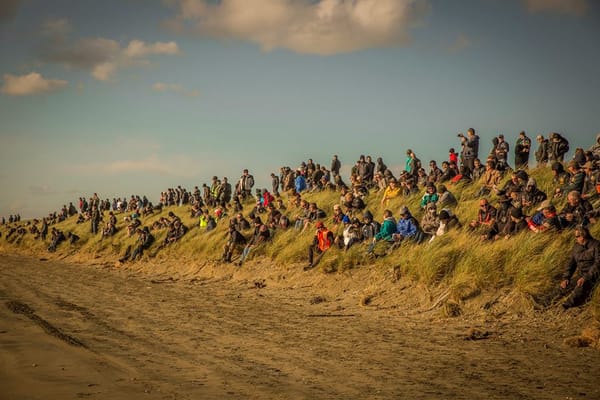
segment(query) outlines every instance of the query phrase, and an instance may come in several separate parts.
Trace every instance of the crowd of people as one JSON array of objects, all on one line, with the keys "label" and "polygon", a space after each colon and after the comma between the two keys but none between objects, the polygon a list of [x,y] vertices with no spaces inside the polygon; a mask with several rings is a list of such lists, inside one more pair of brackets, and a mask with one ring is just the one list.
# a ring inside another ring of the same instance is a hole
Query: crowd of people
[{"label": "crowd of people", "polygon": [[[121,227],[116,215],[125,215],[123,219],[128,236],[138,235],[136,245],[128,247],[120,261],[134,261],[155,243],[156,231],[166,230],[165,238],[157,247],[156,251],[181,239],[190,230],[173,211],[155,221],[151,226],[144,226],[142,220],[166,207],[185,206],[201,231],[212,231],[220,223],[228,224],[227,237],[223,246],[222,261],[242,265],[256,248],[267,245],[279,230],[315,231],[312,241],[307,244],[307,269],[313,268],[325,252],[332,248],[344,251],[364,242],[367,257],[383,257],[394,252],[402,243],[420,244],[430,242],[452,230],[462,229],[485,241],[508,239],[523,231],[545,234],[571,228],[576,238],[573,254],[559,288],[570,293],[563,307],[578,306],[589,296],[600,273],[600,243],[590,235],[589,227],[600,216],[600,133],[589,150],[575,149],[573,158],[565,162],[569,141],[562,134],[537,135],[535,145],[525,132],[521,132],[512,151],[503,135],[493,136],[491,150],[482,157],[479,135],[471,127],[466,134],[459,133],[460,151],[450,148],[447,157],[439,166],[436,160],[429,161],[427,169],[412,149],[407,150],[403,170],[397,175],[379,158],[361,155],[352,167],[347,182],[340,174],[342,164],[337,154],[333,156],[329,168],[309,159],[294,168],[286,166],[271,174],[271,190],[254,188],[254,177],[245,169],[233,186],[226,177],[213,176],[211,183],[190,191],[180,186],[161,192],[158,204],[154,205],[144,196],[132,196],[128,199],[101,200],[96,193],[88,199],[80,197],[78,210],[72,203],[40,220],[29,221],[24,225],[13,216],[1,224],[9,226],[6,240],[29,233],[46,242],[48,227],[76,215],[78,223],[89,223],[91,235],[113,236]],[[459,202],[452,192],[459,185],[474,185],[479,208],[473,221],[460,221],[454,210]],[[329,210],[307,200],[305,194],[329,190],[339,194],[339,202]],[[532,168],[551,168],[554,188],[549,194],[542,191],[528,171]],[[69,238],[73,244],[79,239],[73,232],[65,234],[53,226],[48,251],[53,251]],[[411,211],[407,205],[400,206],[396,219],[389,206],[394,199],[406,199],[419,195],[419,208]],[[375,195],[383,211],[383,219],[377,222],[366,204]],[[244,208],[252,203],[251,211],[245,216]],[[566,204],[558,210],[558,203]]]}]

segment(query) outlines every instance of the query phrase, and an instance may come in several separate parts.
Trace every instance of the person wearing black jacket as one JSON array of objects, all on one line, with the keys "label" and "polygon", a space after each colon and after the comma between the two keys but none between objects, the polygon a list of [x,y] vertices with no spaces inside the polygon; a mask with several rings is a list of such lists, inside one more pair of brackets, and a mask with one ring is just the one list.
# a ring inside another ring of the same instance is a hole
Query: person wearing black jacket
[{"label": "person wearing black jacket", "polygon": [[566,267],[560,283],[560,287],[563,294],[571,293],[562,305],[565,309],[578,306],[584,303],[592,292],[598,277],[600,265],[600,241],[592,237],[588,229],[580,226],[575,229],[575,237],[576,243],[574,246],[571,257]]},{"label": "person wearing black jacket", "polygon": [[224,252],[222,257],[223,261],[228,263],[231,262],[232,257],[234,250],[239,250],[240,254],[247,242],[246,238],[237,230],[234,223],[230,223],[229,228],[229,237],[224,247]]},{"label": "person wearing black jacket", "polygon": [[333,176],[334,177],[339,176],[341,167],[341,163],[337,155],[333,155],[333,158],[331,163],[331,167],[330,169]]}]

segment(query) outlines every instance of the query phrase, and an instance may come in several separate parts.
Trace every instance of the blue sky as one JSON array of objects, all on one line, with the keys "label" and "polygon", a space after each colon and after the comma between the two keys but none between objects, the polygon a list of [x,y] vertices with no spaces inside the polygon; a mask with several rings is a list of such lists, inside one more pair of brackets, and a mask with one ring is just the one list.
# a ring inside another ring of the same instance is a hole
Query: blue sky
[{"label": "blue sky", "polygon": [[460,147],[455,134],[473,126],[481,136],[481,153],[489,151],[492,137],[502,132],[512,145],[521,129],[531,137],[555,131],[565,133],[574,147],[590,147],[600,129],[600,51],[600,5],[594,0],[468,0],[457,2],[434,0],[165,0],[75,1],[3,0],[0,7],[0,215],[43,216],[69,202],[96,192],[104,198],[145,194],[155,202],[161,190],[181,184],[191,189],[216,175],[236,181],[244,167],[250,169],[261,187],[269,187],[269,174],[283,165],[294,167],[307,158],[329,165],[332,154],[338,154],[344,164],[350,165],[363,153],[381,157],[398,172],[409,147],[423,160],[447,158],[448,147]]}]

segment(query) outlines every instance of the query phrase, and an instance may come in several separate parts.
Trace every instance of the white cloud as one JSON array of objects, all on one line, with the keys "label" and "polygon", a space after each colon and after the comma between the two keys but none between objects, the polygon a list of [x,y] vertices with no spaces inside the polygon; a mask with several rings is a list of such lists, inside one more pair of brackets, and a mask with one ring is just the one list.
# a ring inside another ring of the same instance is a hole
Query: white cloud
[{"label": "white cloud", "polygon": [[182,86],[178,84],[171,84],[157,82],[152,87],[153,91],[162,92],[173,92],[181,94],[187,96],[192,97],[196,97],[200,95],[199,90],[187,90]]},{"label": "white cloud", "polygon": [[46,41],[42,45],[39,50],[42,61],[61,64],[67,67],[88,70],[95,79],[105,81],[112,79],[118,70],[129,67],[150,64],[146,57],[156,55],[177,55],[181,53],[176,41],[147,43],[136,39],[130,41],[126,46],[122,47],[120,43],[114,40],[100,37],[96,38],[83,38],[76,41],[69,40],[67,34],[70,30],[69,22],[65,19],[46,21],[42,29],[46,37]]},{"label": "white cloud", "polygon": [[142,57],[155,54],[176,55],[180,53],[178,46],[175,41],[167,42],[157,42],[153,44],[146,44],[145,42],[138,40],[132,40],[128,45],[123,51],[124,55],[131,58]]},{"label": "white cloud", "polygon": [[38,94],[52,92],[64,88],[68,83],[67,81],[54,79],[46,79],[42,77],[42,75],[36,72],[25,75],[19,76],[8,74],[3,75],[4,83],[0,91],[5,94],[16,96],[21,96]]},{"label": "white cloud", "polygon": [[545,12],[561,14],[570,14],[578,16],[584,15],[587,11],[589,7],[588,0],[524,0],[526,7],[530,13],[541,13]]},{"label": "white cloud", "polygon": [[173,0],[169,3],[176,5],[178,12],[177,16],[165,22],[166,26],[176,30],[190,30],[200,35],[228,39],[245,40],[259,44],[263,50],[267,51],[279,48],[285,48],[300,53],[328,55],[356,51],[369,48],[407,45],[411,40],[409,30],[420,23],[425,14],[429,11],[429,3],[425,0],[323,0],[319,1],[309,0],[225,0],[215,3],[204,0]]}]

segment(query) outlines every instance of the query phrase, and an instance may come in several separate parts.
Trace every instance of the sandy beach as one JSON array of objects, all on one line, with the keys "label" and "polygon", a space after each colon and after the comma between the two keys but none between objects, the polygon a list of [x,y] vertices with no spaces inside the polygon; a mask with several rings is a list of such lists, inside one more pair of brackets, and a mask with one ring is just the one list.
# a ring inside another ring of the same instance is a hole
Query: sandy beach
[{"label": "sandy beach", "polygon": [[244,272],[227,265],[208,273],[200,267],[183,274],[168,273],[156,266],[118,267],[100,262],[81,265],[19,256],[0,255],[0,399],[137,399],[339,399],[358,398],[381,399],[397,398],[414,399],[539,399],[600,398],[600,352],[594,349],[572,348],[562,344],[565,337],[578,334],[585,317],[580,310],[561,315],[548,311],[526,316],[465,315],[446,319],[438,311],[422,308],[419,290],[397,281],[365,298],[366,272],[356,272],[353,276],[327,275],[317,272],[285,274],[286,269],[249,267]]}]

